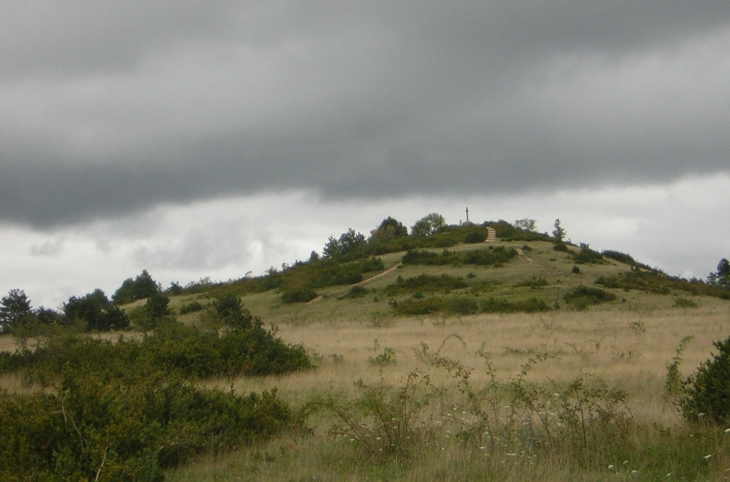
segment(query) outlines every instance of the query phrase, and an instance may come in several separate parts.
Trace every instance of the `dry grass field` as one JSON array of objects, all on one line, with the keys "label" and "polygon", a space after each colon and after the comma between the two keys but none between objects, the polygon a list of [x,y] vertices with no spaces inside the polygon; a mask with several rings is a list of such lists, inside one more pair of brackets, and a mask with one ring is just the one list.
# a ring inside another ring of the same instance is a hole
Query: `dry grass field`
[{"label": "dry grass field", "polygon": [[[664,388],[668,367],[682,338],[694,336],[683,355],[682,376],[687,376],[713,352],[713,341],[726,338],[730,329],[730,305],[723,301],[703,300],[701,308],[636,311],[599,310],[588,312],[554,312],[538,315],[482,315],[465,317],[400,319],[381,327],[365,322],[284,324],[278,333],[288,342],[305,344],[318,360],[318,369],[281,377],[220,381],[216,386],[243,392],[275,389],[296,407],[322,394],[334,394],[341,399],[355,400],[363,391],[353,383],[359,380],[377,386],[382,379],[387,386],[402,387],[409,373],[429,374],[431,382],[443,390],[418,415],[430,421],[467,414],[466,401],[451,373],[429,365],[420,354],[423,343],[473,370],[469,382],[475,387],[485,387],[491,382],[478,351],[488,353],[498,381],[506,385],[520,376],[521,368],[528,360],[544,353],[548,358],[535,364],[525,378],[548,392],[581,376],[587,385],[601,385],[626,391],[626,407],[635,427],[627,432],[626,451],[591,447],[605,453],[578,467],[582,458],[563,446],[564,453],[533,450],[524,446],[504,447],[457,442],[455,435],[460,424],[442,425],[410,462],[376,461],[358,451],[351,440],[328,433],[338,418],[327,412],[316,413],[306,421],[311,433],[287,435],[266,445],[215,458],[208,458],[169,474],[171,481],[254,480],[545,480],[661,480],[672,480],[672,474],[684,473],[676,480],[723,480],[730,472],[730,456],[726,444],[714,444],[715,453],[699,456],[699,470],[678,458],[677,452],[691,452],[674,439],[667,441],[668,447],[632,457],[631,444],[648,442],[669,432],[690,441],[692,435]],[[371,362],[388,347],[394,350],[395,363],[380,365]],[[697,469],[699,476],[687,477]],[[613,450],[624,455],[610,455]]]},{"label": "dry grass field", "polygon": [[[321,297],[312,303],[282,303],[280,290],[243,294],[244,306],[274,328],[285,342],[305,346],[317,368],[274,377],[224,379],[200,382],[204,386],[243,394],[274,389],[302,418],[303,424],[267,442],[225,454],[208,455],[165,474],[169,481],[372,481],[501,481],[730,480],[730,428],[688,423],[676,408],[676,395],[666,389],[668,369],[682,340],[689,337],[678,372],[683,380],[713,355],[714,343],[730,336],[730,301],[678,291],[660,293],[649,290],[613,289],[616,300],[578,311],[567,304],[563,294],[578,286],[593,286],[596,278],[628,272],[630,267],[613,260],[577,267],[570,254],[553,251],[551,243],[498,241],[497,245],[520,251],[505,267],[461,265],[435,266],[404,265],[360,285],[368,291],[360,298],[344,298],[350,287],[336,286],[317,290]],[[426,295],[518,301],[539,297],[552,309],[540,313],[397,316],[392,307],[414,294],[388,295],[388,285],[424,274],[469,280],[469,288]],[[169,306],[175,310],[194,301],[207,305],[213,299],[204,292],[173,297]],[[0,376],[0,388],[18,392],[30,391],[17,376]],[[385,270],[398,266],[403,252],[381,256]],[[199,323],[199,312],[178,316],[185,325]],[[12,337],[1,336],[0,351],[14,350]],[[484,245],[457,246],[454,251],[491,248]],[[520,284],[538,278],[545,284],[531,287]],[[128,312],[144,302],[125,306]]]}]

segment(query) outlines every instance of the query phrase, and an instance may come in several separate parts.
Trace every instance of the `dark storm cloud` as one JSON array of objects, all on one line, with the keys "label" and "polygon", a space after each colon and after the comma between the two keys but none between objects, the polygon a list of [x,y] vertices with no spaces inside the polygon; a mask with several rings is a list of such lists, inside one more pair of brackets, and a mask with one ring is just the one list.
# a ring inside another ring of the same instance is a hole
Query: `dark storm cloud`
[{"label": "dark storm cloud", "polygon": [[730,57],[730,2],[717,2],[360,2],[166,2],[30,2],[4,4],[0,11],[0,219],[39,226],[68,223],[145,209],[162,202],[181,203],[218,196],[290,189],[313,189],[328,197],[366,197],[458,192],[509,192],[630,182],[663,182],[687,174],[727,171],[730,119]]}]

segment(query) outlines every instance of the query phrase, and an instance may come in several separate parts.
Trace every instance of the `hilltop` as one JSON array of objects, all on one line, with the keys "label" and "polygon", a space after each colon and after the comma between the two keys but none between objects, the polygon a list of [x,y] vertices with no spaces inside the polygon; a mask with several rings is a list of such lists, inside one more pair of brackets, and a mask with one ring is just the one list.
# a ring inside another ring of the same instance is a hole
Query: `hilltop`
[{"label": "hilltop", "polygon": [[[314,251],[308,261],[297,261],[278,270],[272,268],[262,277],[248,277],[225,283],[190,283],[171,298],[171,306],[182,311],[184,321],[193,322],[196,315],[187,311],[207,303],[221,295],[239,295],[251,311],[271,323],[302,323],[346,318],[352,320],[391,319],[395,317],[429,315],[447,316],[483,313],[536,312],[560,310],[608,309],[629,310],[639,306],[660,308],[697,306],[702,297],[730,299],[730,288],[721,284],[673,277],[636,260],[628,254],[613,250],[596,252],[586,244],[574,245],[550,235],[514,226],[503,221],[455,226],[440,226],[422,234],[407,234],[406,228],[392,218],[388,218],[367,237],[351,230],[327,241],[322,257]],[[490,229],[494,236],[487,240]]]}]

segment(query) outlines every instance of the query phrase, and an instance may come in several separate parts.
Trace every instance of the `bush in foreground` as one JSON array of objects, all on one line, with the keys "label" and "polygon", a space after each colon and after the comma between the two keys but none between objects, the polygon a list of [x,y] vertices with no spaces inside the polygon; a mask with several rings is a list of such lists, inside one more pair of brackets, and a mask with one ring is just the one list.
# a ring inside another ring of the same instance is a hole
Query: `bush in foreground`
[{"label": "bush in foreground", "polygon": [[718,424],[730,424],[730,337],[723,341],[713,343],[719,352],[710,360],[702,363],[694,374],[686,380],[682,396],[679,403],[683,414],[687,419],[696,421],[704,418]]}]

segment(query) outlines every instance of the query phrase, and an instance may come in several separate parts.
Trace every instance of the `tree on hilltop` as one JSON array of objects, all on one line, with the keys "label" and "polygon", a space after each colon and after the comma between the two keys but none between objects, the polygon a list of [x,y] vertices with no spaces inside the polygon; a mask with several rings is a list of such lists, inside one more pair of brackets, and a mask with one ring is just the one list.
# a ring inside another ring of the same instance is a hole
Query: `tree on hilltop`
[{"label": "tree on hilltop", "polygon": [[140,275],[133,279],[129,278],[125,280],[112,296],[113,303],[118,305],[129,303],[134,301],[151,297],[161,291],[159,285],[154,281],[145,268]]},{"label": "tree on hilltop", "polygon": [[32,313],[30,301],[24,291],[19,289],[11,289],[8,294],[0,300],[0,323],[3,327],[10,326],[20,321],[24,318],[32,315]]},{"label": "tree on hilltop", "polygon": [[411,231],[413,236],[422,237],[430,236],[446,225],[445,220],[443,216],[437,213],[431,213],[419,220],[412,226]]}]

